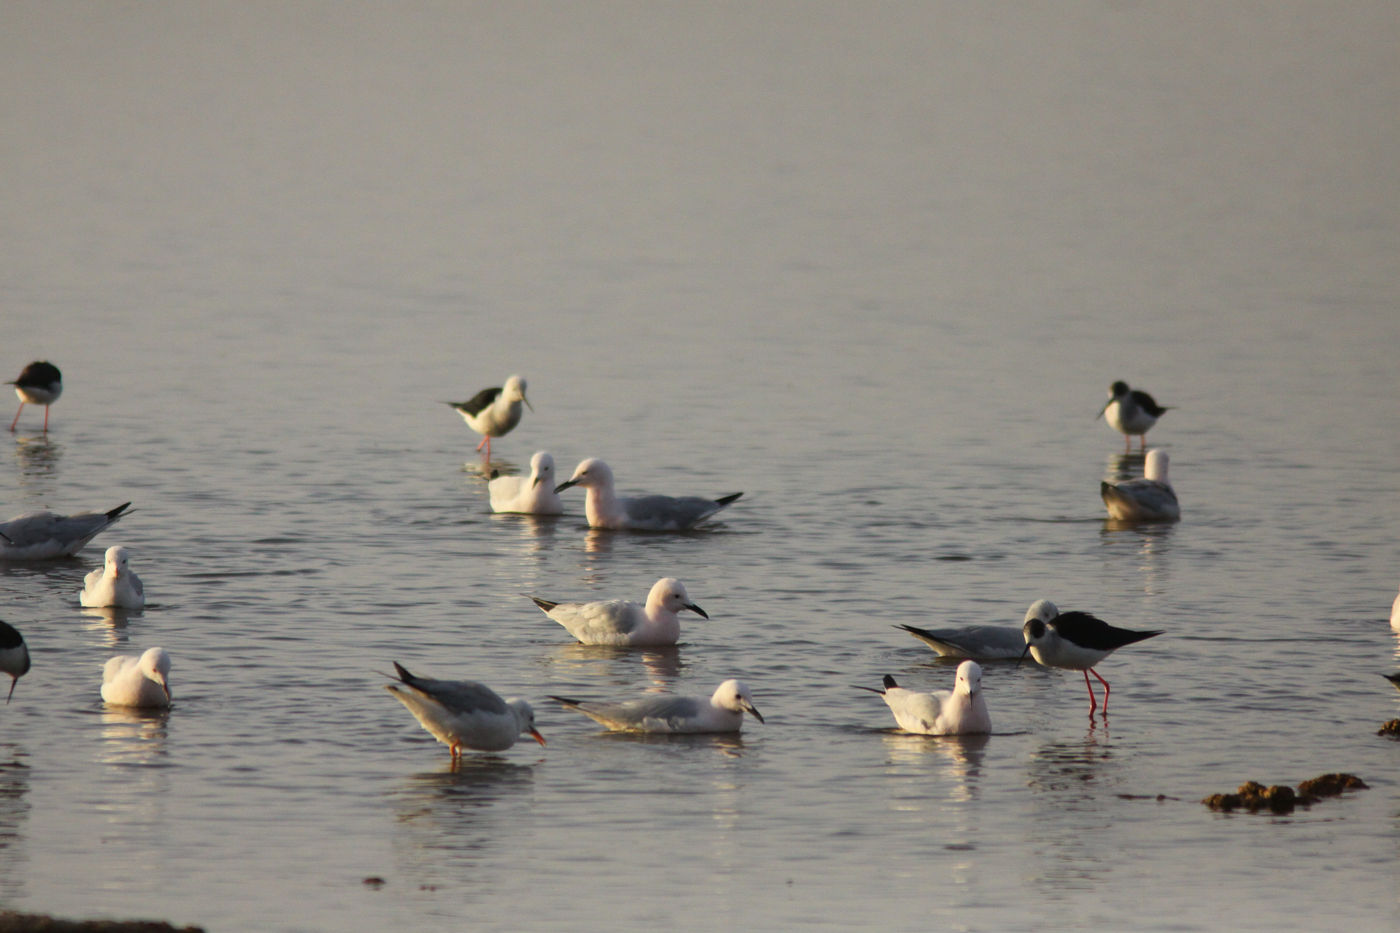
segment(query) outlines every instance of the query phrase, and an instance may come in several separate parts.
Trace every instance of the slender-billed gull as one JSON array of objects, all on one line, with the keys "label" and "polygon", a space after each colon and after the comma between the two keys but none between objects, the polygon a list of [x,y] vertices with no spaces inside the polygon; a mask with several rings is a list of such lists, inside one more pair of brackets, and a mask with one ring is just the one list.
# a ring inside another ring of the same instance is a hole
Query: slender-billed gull
[{"label": "slender-billed gull", "polygon": [[1110,398],[1096,417],[1104,417],[1109,425],[1125,437],[1125,450],[1130,449],[1130,436],[1139,435],[1141,447],[1145,448],[1145,434],[1169,408],[1157,404],[1151,395],[1144,391],[1131,389],[1125,381],[1114,381],[1109,390]]},{"label": "slender-billed gull", "polygon": [[1103,686],[1103,708],[1106,716],[1110,686],[1093,668],[1115,649],[1162,634],[1161,630],[1137,631],[1115,627],[1085,612],[1072,611],[1059,614],[1048,622],[1037,618],[1025,623],[1023,633],[1026,646],[1022,654],[1029,652],[1041,665],[1082,671],[1091,701],[1090,716],[1094,713],[1097,703],[1089,677],[1090,672]]},{"label": "slender-billed gull", "polygon": [[475,681],[450,681],[418,677],[394,661],[394,667],[400,683],[387,684],[386,688],[411,712],[422,726],[440,742],[448,746],[454,763],[460,761],[463,748],[487,752],[502,751],[514,745],[521,734],[528,734],[543,746],[546,740],[535,728],[532,707],[522,698],[503,699],[488,687]]},{"label": "slender-billed gull", "polygon": [[45,409],[44,432],[47,432],[50,405],[62,394],[62,380],[59,368],[46,361],[35,361],[27,365],[16,379],[6,384],[12,384],[21,403],[9,430],[14,431],[25,404],[43,405]]},{"label": "slender-billed gull", "polygon": [[553,458],[548,452],[538,451],[532,455],[530,463],[531,468],[529,477],[495,475],[488,481],[491,509],[497,513],[518,513],[554,515],[563,513],[563,504],[555,489],[555,466]]},{"label": "slender-billed gull", "polygon": [[118,545],[108,548],[105,553],[103,568],[93,570],[86,575],[84,588],[80,593],[80,602],[83,607],[102,608],[110,607],[134,610],[144,607],[144,588],[141,580],[129,567],[129,551],[123,546]]},{"label": "slender-billed gull", "polygon": [[570,479],[556,487],[556,493],[577,485],[586,489],[585,511],[589,525],[594,528],[647,531],[680,531],[689,529],[739,498],[743,493],[734,493],[715,499],[653,495],[638,497],[618,497],[615,492],[613,472],[608,464],[596,458],[589,458],[579,464]]},{"label": "slender-billed gull", "polygon": [[[1022,627],[990,625],[978,625],[955,628],[925,629],[907,625],[897,626],[924,642],[942,657],[982,660],[1016,660],[1025,653],[1025,643]],[[1041,599],[1030,605],[1022,624],[1036,618],[1046,622],[1058,615],[1058,609],[1049,600]]]},{"label": "slender-billed gull", "polygon": [[1393,630],[1400,632],[1400,594],[1397,594],[1393,602],[1391,612],[1390,623]]},{"label": "slender-billed gull", "polygon": [[25,642],[21,634],[12,626],[0,620],[0,670],[12,677],[12,683],[5,703],[9,703],[19,678],[30,670],[30,656]]},{"label": "slender-billed gull", "polygon": [[763,718],[754,705],[748,688],[737,679],[722,682],[711,697],[651,696],[619,702],[604,702],[572,699],[556,696],[550,697],[568,708],[578,710],[611,731],[671,734],[729,733],[741,731],[745,711],[762,723]]},{"label": "slender-billed gull", "polygon": [[0,560],[40,560],[71,556],[80,550],[94,537],[117,521],[132,503],[128,502],[106,512],[83,512],[64,516],[50,511],[39,511],[20,515],[0,524]]},{"label": "slender-billed gull", "polygon": [[1168,478],[1169,457],[1166,451],[1155,448],[1146,454],[1143,478],[1117,483],[1101,482],[1101,496],[1111,519],[1132,522],[1170,522],[1180,520],[1180,508],[1177,498]]},{"label": "slender-billed gull", "polygon": [[476,450],[481,451],[485,446],[485,457],[489,461],[491,452],[490,443],[492,438],[502,436],[510,432],[520,421],[522,403],[534,411],[526,396],[526,381],[522,376],[512,375],[505,380],[504,386],[484,389],[467,401],[446,403],[459,412],[470,428],[483,436]]},{"label": "slender-billed gull", "polygon": [[931,735],[985,734],[991,731],[990,717],[982,691],[982,669],[975,661],[965,660],[958,666],[953,690],[922,693],[900,687],[892,676],[884,675],[882,689],[860,686],[856,688],[880,694],[892,712],[898,726],[908,732]]},{"label": "slender-billed gull", "polygon": [[116,656],[108,660],[104,667],[101,694],[103,700],[110,705],[136,707],[168,707],[171,702],[168,676],[171,666],[170,656],[162,647],[152,647],[138,657]]},{"label": "slender-billed gull", "polygon": [[708,614],[691,600],[684,585],[678,579],[667,577],[657,581],[650,590],[645,604],[619,599],[581,603],[558,603],[531,596],[532,601],[552,619],[562,625],[580,642],[587,645],[642,646],[675,645],[680,635],[679,611],[688,609],[708,620]]}]

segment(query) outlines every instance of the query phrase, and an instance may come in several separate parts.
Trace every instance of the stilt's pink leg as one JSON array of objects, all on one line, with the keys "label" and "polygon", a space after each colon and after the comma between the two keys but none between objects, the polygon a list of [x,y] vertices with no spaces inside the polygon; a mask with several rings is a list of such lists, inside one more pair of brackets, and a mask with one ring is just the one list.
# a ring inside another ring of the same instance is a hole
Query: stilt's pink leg
[{"label": "stilt's pink leg", "polygon": [[1097,703],[1088,675],[1088,670],[1084,670],[1084,676],[1085,682],[1090,696],[1091,704],[1089,714],[1092,718],[1094,712],[1097,707]]},{"label": "stilt's pink leg", "polygon": [[15,431],[17,423],[24,406],[24,402],[21,402],[14,419],[10,427],[11,432]]},{"label": "stilt's pink leg", "polygon": [[49,410],[50,406],[46,405],[45,408],[44,433],[47,433],[48,425],[49,414]]},{"label": "stilt's pink leg", "polygon": [[[1089,668],[1089,672],[1093,673],[1095,678],[1099,680],[1104,685],[1104,702],[1103,707],[1105,717],[1107,712],[1107,705],[1109,697],[1110,689],[1108,682],[1101,677],[1095,670]],[[1087,672],[1086,674],[1086,684],[1087,682]]]},{"label": "stilt's pink leg", "polygon": [[476,449],[478,452],[481,451],[482,447],[489,444],[490,436],[483,436],[482,440],[478,445]]}]

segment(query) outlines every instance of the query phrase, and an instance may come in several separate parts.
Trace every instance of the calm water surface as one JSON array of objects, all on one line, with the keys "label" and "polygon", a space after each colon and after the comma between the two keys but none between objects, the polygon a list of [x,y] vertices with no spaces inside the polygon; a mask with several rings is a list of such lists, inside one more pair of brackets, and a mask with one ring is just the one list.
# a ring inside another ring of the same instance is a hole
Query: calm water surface
[{"label": "calm water surface", "polygon": [[[46,438],[30,410],[0,458],[4,512],[136,505],[132,515],[69,563],[0,566],[0,615],[26,633],[35,666],[0,713],[0,905],[76,916],[155,916],[218,930],[881,928],[890,929],[1393,930],[1400,922],[1400,744],[1374,736],[1400,698],[1381,678],[1400,658],[1384,616],[1400,582],[1399,375],[1396,8],[1387,2],[1204,7],[1151,4],[405,5],[7,4],[0,11],[2,375],[42,357],[63,367],[66,387]],[[1015,623],[1038,597],[1166,634],[1106,661],[1113,714],[1092,724],[1078,675],[995,663],[984,674],[996,735],[975,741],[904,736],[861,683],[950,687],[953,671],[893,624]],[[506,471],[547,447],[565,472],[586,455],[609,459],[624,491],[746,495],[703,532],[677,536],[588,534],[578,494],[558,521],[490,515],[474,435],[442,404],[522,372],[535,409],[494,451]],[[380,687],[392,661],[532,698],[549,744],[467,759],[460,770]],[[1174,406],[1150,436],[1169,451],[1185,518],[1174,527],[1115,529],[1104,524],[1098,480],[1142,468],[1094,414],[1120,377]],[[766,719],[734,739],[609,736],[544,697],[704,692],[731,675],[747,680]],[[523,598],[640,597],[659,576],[677,575],[706,610],[671,653],[583,649]],[[1282,818],[1212,815],[1198,800],[1248,779],[1292,783],[1335,769],[1359,773],[1373,789]],[[155,718],[104,710],[97,693],[104,659],[158,644],[172,652],[175,708]],[[130,545],[151,603],[127,618],[79,609],[80,581],[112,543]]]}]

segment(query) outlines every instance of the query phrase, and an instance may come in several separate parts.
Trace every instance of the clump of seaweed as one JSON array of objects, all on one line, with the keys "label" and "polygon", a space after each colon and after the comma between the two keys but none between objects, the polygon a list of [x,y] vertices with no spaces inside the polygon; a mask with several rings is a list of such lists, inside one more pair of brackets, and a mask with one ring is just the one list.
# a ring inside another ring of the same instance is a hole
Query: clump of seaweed
[{"label": "clump of seaweed", "polygon": [[1239,809],[1255,812],[1266,811],[1277,814],[1289,813],[1299,806],[1307,807],[1325,797],[1337,796],[1348,790],[1364,789],[1369,786],[1356,775],[1340,773],[1328,773],[1301,783],[1297,790],[1285,785],[1265,786],[1252,780],[1241,785],[1235,793],[1212,794],[1201,801],[1213,810],[1229,812]]},{"label": "clump of seaweed", "polygon": [[1392,719],[1383,724],[1377,734],[1395,737],[1400,737],[1400,719]]}]

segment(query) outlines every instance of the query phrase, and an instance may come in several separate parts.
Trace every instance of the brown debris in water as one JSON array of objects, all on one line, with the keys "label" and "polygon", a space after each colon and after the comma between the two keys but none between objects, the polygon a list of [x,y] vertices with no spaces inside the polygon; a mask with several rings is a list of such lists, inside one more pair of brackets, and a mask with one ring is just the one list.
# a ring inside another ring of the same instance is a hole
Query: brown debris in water
[{"label": "brown debris in water", "polygon": [[141,920],[125,921],[96,920],[78,921],[61,919],[41,914],[26,914],[10,911],[0,911],[0,933],[204,933],[203,928],[193,926],[175,927],[166,922]]},{"label": "brown debris in water", "polygon": [[1377,734],[1395,737],[1400,737],[1400,719],[1393,719],[1383,724]]},{"label": "brown debris in water", "polygon": [[1226,812],[1243,809],[1253,812],[1264,810],[1277,814],[1290,813],[1298,806],[1307,807],[1325,797],[1337,796],[1347,790],[1364,789],[1369,786],[1354,774],[1330,773],[1302,782],[1296,790],[1284,785],[1265,786],[1253,781],[1243,783],[1235,793],[1210,795],[1201,801],[1211,809]]}]

